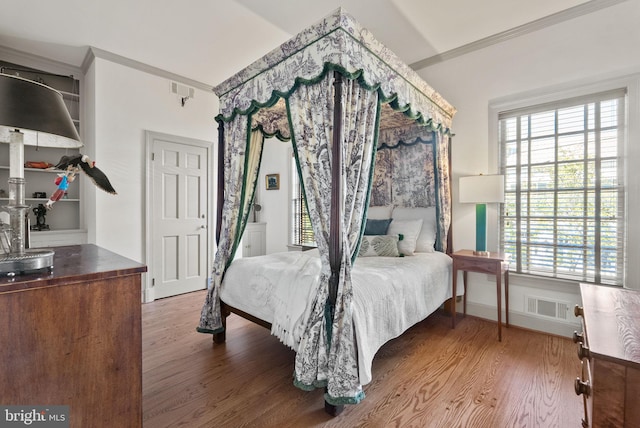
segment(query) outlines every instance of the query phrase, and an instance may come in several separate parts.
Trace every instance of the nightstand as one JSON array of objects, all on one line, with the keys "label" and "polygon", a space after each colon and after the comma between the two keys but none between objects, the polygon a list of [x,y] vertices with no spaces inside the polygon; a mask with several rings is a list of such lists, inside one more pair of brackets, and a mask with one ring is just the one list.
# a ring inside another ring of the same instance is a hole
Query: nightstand
[{"label": "nightstand", "polygon": [[[452,254],[453,262],[453,267],[452,294],[455,302],[457,287],[457,274],[459,270],[463,271],[463,282],[465,289],[463,300],[463,314],[466,315],[467,297],[468,291],[467,276],[467,272],[474,272],[491,274],[495,274],[496,278],[497,304],[498,338],[501,342],[502,313],[501,315],[501,282],[502,274],[504,274],[505,303],[506,315],[506,325],[508,328],[509,322],[509,308],[508,287],[509,283],[508,276],[509,270],[508,255],[500,252],[491,252],[487,255],[475,255],[473,250],[461,250]],[[455,303],[452,319],[452,328],[455,328],[456,322]]]}]

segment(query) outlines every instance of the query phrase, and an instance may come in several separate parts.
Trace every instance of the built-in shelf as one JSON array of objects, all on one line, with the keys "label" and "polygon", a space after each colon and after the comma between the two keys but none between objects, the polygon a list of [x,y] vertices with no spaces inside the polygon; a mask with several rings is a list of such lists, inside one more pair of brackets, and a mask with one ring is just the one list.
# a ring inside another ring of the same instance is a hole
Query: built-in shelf
[{"label": "built-in shelf", "polygon": [[[82,213],[81,186],[83,182],[78,178],[83,174],[78,174],[73,182],[69,183],[66,198],[59,199],[45,215],[45,222],[51,229],[47,231],[31,231],[31,246],[47,246],[81,244],[87,242],[87,231],[83,229]],[[60,92],[74,124],[80,135],[81,104],[80,81],[72,76],[52,73],[0,60],[0,66],[5,74],[20,75],[20,77],[33,80],[51,87]],[[32,205],[27,214],[32,225],[36,224],[37,220],[34,210],[40,204],[44,204],[57,188],[55,183],[56,175],[63,172],[54,168],[43,169],[37,168],[24,168],[25,187],[24,192],[26,205]],[[79,149],[24,146],[24,162],[47,162],[53,165],[57,164],[62,156],[78,155]],[[0,194],[8,196],[8,180],[10,173],[8,144],[0,144]],[[45,194],[47,198],[32,198],[36,192]],[[1,197],[0,205],[6,205],[9,197]]]},{"label": "built-in shelf", "polygon": [[[45,203],[44,202],[48,201],[49,198],[25,198],[25,201],[41,202]],[[61,198],[61,199],[56,202],[56,203],[61,202],[80,202],[80,199],[74,198]],[[9,198],[5,197],[0,197],[0,201],[9,201]]]},{"label": "built-in shelf", "polygon": [[[49,173],[62,173],[63,171],[58,169],[50,168],[26,168],[25,166],[24,171],[42,172]],[[0,170],[6,170],[10,169],[10,167],[5,165],[0,165]]]},{"label": "built-in shelf", "polygon": [[62,230],[49,230],[37,231],[31,230],[29,237],[29,247],[33,248],[54,247],[66,245],[74,245],[87,243],[87,231],[83,229],[64,229]]}]

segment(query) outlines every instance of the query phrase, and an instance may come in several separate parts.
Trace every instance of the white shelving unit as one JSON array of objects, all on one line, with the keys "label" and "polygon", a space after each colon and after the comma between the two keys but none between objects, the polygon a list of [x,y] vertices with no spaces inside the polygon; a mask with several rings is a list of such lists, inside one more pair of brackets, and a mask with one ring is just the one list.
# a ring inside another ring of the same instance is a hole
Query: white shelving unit
[{"label": "white shelving unit", "polygon": [[[81,185],[86,178],[79,174],[69,186],[67,195],[55,203],[52,209],[46,212],[45,223],[49,226],[49,230],[41,231],[30,231],[30,247],[43,247],[63,245],[81,244],[87,242],[87,234],[82,217]],[[0,67],[5,74],[18,75],[24,78],[34,80],[54,88],[62,94],[66,106],[79,133],[80,133],[80,82],[65,75],[52,75],[46,72],[3,61],[0,61]],[[57,188],[55,183],[56,175],[59,171],[47,169],[25,168],[25,202],[30,205],[29,216],[31,225],[36,225],[36,217],[33,211],[39,204],[45,204],[49,197]],[[71,155],[79,153],[79,149],[65,149],[29,146],[25,146],[24,153],[24,161],[47,162],[55,166],[63,155]],[[0,206],[6,205],[8,201],[9,154],[9,144],[0,144]],[[34,192],[45,192],[46,198],[33,198]]]}]

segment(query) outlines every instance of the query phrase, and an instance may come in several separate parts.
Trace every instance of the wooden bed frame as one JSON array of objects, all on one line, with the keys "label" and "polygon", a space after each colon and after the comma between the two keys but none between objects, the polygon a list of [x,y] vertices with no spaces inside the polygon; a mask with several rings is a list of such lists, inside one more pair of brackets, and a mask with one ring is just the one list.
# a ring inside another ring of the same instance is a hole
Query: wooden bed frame
[{"label": "wooden bed frame", "polygon": [[[342,135],[342,75],[334,70],[334,110],[332,144],[332,182],[331,215],[329,246],[329,258],[331,270],[331,276],[329,280],[329,301],[335,306],[337,294],[339,272],[343,249],[342,242],[339,238],[342,234],[341,222],[337,219],[341,218],[340,205],[342,198],[342,188],[338,185],[343,161],[339,148]],[[218,136],[217,211],[216,224],[216,242],[220,241],[224,195],[224,122],[219,119]],[[224,331],[213,335],[213,342],[218,343],[224,343],[226,339],[226,317],[233,313],[271,330],[271,324],[220,301],[222,320]],[[336,406],[325,402],[325,411],[334,417],[344,410],[344,405]],[[452,227],[450,223],[447,238],[447,255],[452,254]],[[450,298],[445,304],[445,308],[455,317],[455,309],[454,298]],[[451,171],[451,144],[449,145],[449,168]],[[452,198],[450,185],[449,198]]]}]

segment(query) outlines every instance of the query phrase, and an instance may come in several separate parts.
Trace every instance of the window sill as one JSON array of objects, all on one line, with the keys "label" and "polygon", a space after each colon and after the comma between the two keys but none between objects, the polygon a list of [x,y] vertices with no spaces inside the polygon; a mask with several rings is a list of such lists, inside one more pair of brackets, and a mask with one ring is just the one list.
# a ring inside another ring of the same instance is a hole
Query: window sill
[{"label": "window sill", "polygon": [[[537,276],[524,274],[518,274],[510,272],[509,275],[509,285],[520,286],[531,288],[555,291],[573,294],[579,294],[579,286],[580,282],[548,277]],[[488,275],[488,281],[495,281],[494,277]]]},{"label": "window sill", "polygon": [[288,251],[306,251],[318,248],[316,246],[302,245],[297,245],[289,244],[287,245]]}]

